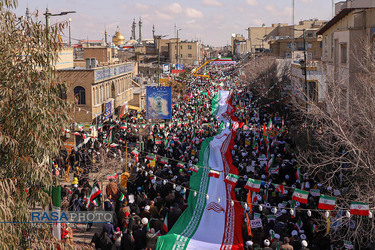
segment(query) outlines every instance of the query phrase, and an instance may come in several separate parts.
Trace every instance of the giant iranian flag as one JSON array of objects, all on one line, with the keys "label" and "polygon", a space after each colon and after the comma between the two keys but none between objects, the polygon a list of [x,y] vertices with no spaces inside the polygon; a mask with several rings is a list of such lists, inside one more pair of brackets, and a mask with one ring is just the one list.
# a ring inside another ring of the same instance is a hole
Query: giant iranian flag
[{"label": "giant iranian flag", "polygon": [[[206,139],[203,143],[199,153],[198,172],[193,174],[190,179],[190,189],[199,191],[195,197],[191,191],[188,200],[188,207],[167,234],[158,238],[157,245],[157,249],[243,249],[242,222],[243,224],[243,210],[241,206],[237,201],[232,207],[229,201],[236,200],[232,185],[223,181],[229,173],[238,175],[238,170],[232,165],[231,150],[234,146],[235,130],[231,131],[230,121],[224,119],[223,114],[228,110],[220,107],[228,104],[229,100],[220,100],[224,98],[229,99],[231,96],[228,91],[222,91],[219,93],[220,101],[216,100],[221,105],[213,106],[216,110],[212,110],[222,122],[220,129],[216,136]],[[210,168],[224,173],[217,178],[210,178],[209,175]],[[222,198],[219,203],[217,197]]]}]

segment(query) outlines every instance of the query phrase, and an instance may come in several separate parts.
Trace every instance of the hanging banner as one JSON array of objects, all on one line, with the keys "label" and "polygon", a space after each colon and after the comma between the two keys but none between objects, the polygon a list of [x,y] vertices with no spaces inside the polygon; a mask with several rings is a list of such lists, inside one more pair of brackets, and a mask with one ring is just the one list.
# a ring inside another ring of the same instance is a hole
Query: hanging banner
[{"label": "hanging banner", "polygon": [[147,86],[146,103],[147,103],[146,114],[146,119],[171,119],[172,111],[172,88],[170,87],[155,87]]}]

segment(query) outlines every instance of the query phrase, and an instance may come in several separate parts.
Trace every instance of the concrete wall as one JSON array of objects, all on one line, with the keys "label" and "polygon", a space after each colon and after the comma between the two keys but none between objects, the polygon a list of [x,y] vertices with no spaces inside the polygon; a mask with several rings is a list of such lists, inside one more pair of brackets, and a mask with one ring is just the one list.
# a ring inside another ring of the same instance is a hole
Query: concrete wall
[{"label": "concrete wall", "polygon": [[56,70],[65,68],[69,68],[73,67],[73,48],[63,48],[58,54],[58,60],[55,65],[55,68]]},{"label": "concrete wall", "polygon": [[89,58],[96,58],[99,64],[108,63],[112,62],[112,50],[111,48],[103,47],[92,47],[88,48],[85,48],[84,51],[84,59]]}]

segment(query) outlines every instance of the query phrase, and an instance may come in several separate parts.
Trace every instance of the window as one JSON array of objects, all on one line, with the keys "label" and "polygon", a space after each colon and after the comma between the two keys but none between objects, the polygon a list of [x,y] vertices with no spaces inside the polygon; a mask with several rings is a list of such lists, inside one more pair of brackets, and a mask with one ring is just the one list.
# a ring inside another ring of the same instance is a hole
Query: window
[{"label": "window", "polygon": [[191,58],[192,58],[192,54],[188,54],[188,57]]},{"label": "window", "polygon": [[182,56],[184,55],[180,54],[180,58],[184,57]]},{"label": "window", "polygon": [[74,96],[77,104],[80,105],[84,105],[86,104],[85,95],[85,89],[83,88],[84,87],[78,86],[74,88]]},{"label": "window", "polygon": [[309,88],[309,98],[312,102],[316,102],[317,100],[317,83],[314,81],[310,81],[308,82]]},{"label": "window", "polygon": [[180,47],[181,51],[183,47],[182,48],[182,44]]},{"label": "window", "polygon": [[191,50],[192,49],[192,45],[188,45],[188,49]]},{"label": "window", "polygon": [[342,64],[346,64],[347,62],[347,44],[345,43],[346,44],[342,44],[340,45],[341,49],[340,48],[341,52],[341,62]]},{"label": "window", "polygon": [[287,43],[287,49],[291,49],[292,45],[291,47],[291,43]]}]

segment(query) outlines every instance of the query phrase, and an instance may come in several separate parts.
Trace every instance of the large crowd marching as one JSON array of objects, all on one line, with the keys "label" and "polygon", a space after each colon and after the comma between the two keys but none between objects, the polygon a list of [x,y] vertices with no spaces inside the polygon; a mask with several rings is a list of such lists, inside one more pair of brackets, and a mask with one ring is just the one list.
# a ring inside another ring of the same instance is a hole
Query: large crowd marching
[{"label": "large crowd marching", "polygon": [[[259,97],[251,92],[249,86],[242,82],[234,66],[214,66],[210,80],[192,77],[186,84],[185,93],[172,105],[173,113],[172,120],[168,122],[162,121],[151,125],[146,119],[144,111],[130,112],[124,117],[101,126],[98,138],[91,140],[76,151],[70,153],[62,152],[55,160],[56,170],[63,177],[68,168],[77,173],[82,173],[74,178],[71,186],[65,186],[62,190],[62,210],[95,210],[103,201],[105,210],[114,211],[116,215],[114,221],[104,225],[101,233],[95,233],[91,243],[98,249],[155,249],[158,236],[168,233],[187,206],[188,197],[191,193],[189,185],[190,176],[199,160],[199,150],[204,140],[215,135],[220,125],[211,112],[212,99],[219,90],[230,90],[233,94],[233,104],[236,108],[235,116],[241,125],[237,132],[234,148],[232,151],[233,165],[238,168],[239,178],[234,188],[237,200],[244,206],[243,229],[243,249],[331,249],[334,245],[325,234],[325,230],[319,229],[313,218],[321,215],[309,210],[317,207],[319,196],[310,195],[306,204],[292,199],[293,189],[306,190],[317,190],[322,193],[332,194],[332,190],[323,188],[321,184],[300,169],[295,158],[294,125],[295,117],[287,104],[279,104],[275,107],[267,108],[260,106]],[[93,188],[100,188],[98,183],[88,178],[94,160],[106,154],[107,150],[125,157],[125,151],[133,158],[132,169],[125,189],[113,177],[105,188],[105,197],[92,197]],[[125,150],[126,146],[139,140],[139,130],[145,127],[149,128],[147,135],[143,135],[144,149]],[[72,241],[72,229],[65,225],[62,231],[64,240]],[[260,219],[263,223],[257,228],[248,227],[248,220]],[[259,184],[259,188],[248,188],[248,178]],[[88,231],[93,225],[87,225]]]}]

